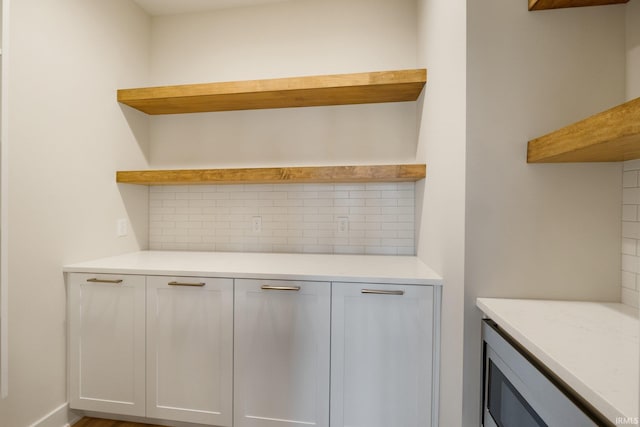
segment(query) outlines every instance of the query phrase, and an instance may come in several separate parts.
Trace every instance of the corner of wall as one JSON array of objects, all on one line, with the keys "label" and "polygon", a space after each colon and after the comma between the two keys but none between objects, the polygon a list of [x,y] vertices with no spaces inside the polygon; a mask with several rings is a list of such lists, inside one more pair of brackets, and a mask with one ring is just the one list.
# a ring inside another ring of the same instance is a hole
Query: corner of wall
[{"label": "corner of wall", "polygon": [[30,427],[70,427],[82,418],[82,416],[74,412],[69,407],[69,405],[66,401],[65,403],[56,408],[40,419],[29,426]]},{"label": "corner of wall", "polygon": [[635,99],[640,96],[640,4],[636,1],[631,1],[625,5],[626,51],[627,55],[626,62],[626,90],[627,100]]},{"label": "corner of wall", "polygon": [[448,397],[440,399],[439,411],[440,425],[455,427],[470,425],[463,417],[463,366],[464,298],[465,219],[466,110],[466,7],[466,1],[460,0],[451,1],[420,0],[418,10],[418,63],[428,69],[428,79],[422,103],[416,159],[427,164],[427,178],[416,186],[417,245],[418,257],[442,276],[444,280],[442,307],[441,369],[440,394]]}]

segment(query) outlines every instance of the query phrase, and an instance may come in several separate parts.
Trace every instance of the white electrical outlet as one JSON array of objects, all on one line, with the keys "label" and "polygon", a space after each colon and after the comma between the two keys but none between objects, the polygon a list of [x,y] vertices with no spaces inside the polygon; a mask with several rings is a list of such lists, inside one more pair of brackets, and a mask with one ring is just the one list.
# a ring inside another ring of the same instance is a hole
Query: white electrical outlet
[{"label": "white electrical outlet", "polygon": [[349,218],[345,216],[339,216],[341,217],[337,217],[338,229],[338,234],[345,234],[348,232],[349,226]]},{"label": "white electrical outlet", "polygon": [[252,232],[256,233],[260,233],[262,230],[262,221],[261,216],[253,216],[252,219]]},{"label": "white electrical outlet", "polygon": [[116,233],[118,237],[122,237],[127,236],[128,232],[128,222],[126,218],[122,218],[117,220],[117,233]]}]

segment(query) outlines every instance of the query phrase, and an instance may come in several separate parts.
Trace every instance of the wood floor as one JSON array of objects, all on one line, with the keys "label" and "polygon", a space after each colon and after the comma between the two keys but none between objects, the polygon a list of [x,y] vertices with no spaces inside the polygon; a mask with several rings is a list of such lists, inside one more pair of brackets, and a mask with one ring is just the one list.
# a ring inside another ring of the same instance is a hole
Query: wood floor
[{"label": "wood floor", "polygon": [[161,426],[146,424],[113,420],[101,419],[96,418],[84,417],[79,421],[71,427],[167,427],[165,426]]}]

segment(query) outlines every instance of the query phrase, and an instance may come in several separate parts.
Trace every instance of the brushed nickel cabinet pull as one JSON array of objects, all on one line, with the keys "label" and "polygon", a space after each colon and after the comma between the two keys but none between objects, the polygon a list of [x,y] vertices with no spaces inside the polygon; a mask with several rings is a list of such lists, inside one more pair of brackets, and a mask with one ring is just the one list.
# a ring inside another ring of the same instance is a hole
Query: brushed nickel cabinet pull
[{"label": "brushed nickel cabinet pull", "polygon": [[191,286],[198,287],[205,286],[205,282],[189,283],[173,281],[171,282],[169,282],[168,285],[173,286]]},{"label": "brushed nickel cabinet pull", "polygon": [[288,291],[298,291],[301,289],[300,286],[280,286],[262,285],[261,288],[263,290],[269,290]]},{"label": "brushed nickel cabinet pull", "polygon": [[90,278],[92,279],[88,279],[85,281],[92,283],[102,283],[119,284],[123,282],[123,280],[121,279],[110,280],[106,279]]},{"label": "brushed nickel cabinet pull", "polygon": [[361,292],[363,294],[368,294],[389,295],[396,295],[400,296],[404,295],[405,292],[402,290],[380,290],[366,289],[362,289]]}]

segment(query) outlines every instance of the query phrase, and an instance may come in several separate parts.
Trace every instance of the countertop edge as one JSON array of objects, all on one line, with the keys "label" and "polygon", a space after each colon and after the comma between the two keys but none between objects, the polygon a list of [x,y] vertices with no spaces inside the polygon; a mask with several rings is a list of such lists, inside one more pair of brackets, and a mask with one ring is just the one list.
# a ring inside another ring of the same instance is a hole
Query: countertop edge
[{"label": "countertop edge", "polygon": [[[84,262],[64,265],[62,269],[64,273],[127,274],[135,275],[198,277],[215,277],[284,280],[303,280],[332,282],[379,283],[406,285],[443,286],[443,280],[440,276],[414,256],[345,255],[236,253],[151,251],[140,251],[131,253]],[[203,261],[216,261],[217,257],[235,266],[225,268],[214,264],[206,268],[202,265]],[[161,267],[164,258],[171,258],[168,267]],[[265,269],[255,265],[255,261],[265,264]],[[294,263],[290,261],[304,261],[304,265]]]},{"label": "countertop edge", "polygon": [[324,282],[376,283],[385,284],[413,285],[430,286],[443,286],[442,280],[438,279],[417,279],[390,277],[356,276],[342,275],[290,274],[230,272],[226,271],[211,271],[147,270],[141,269],[131,270],[127,269],[89,268],[70,267],[62,269],[64,273],[85,273],[108,274],[159,276],[202,277],[213,277],[239,279],[258,279],[281,280],[300,280]]}]

